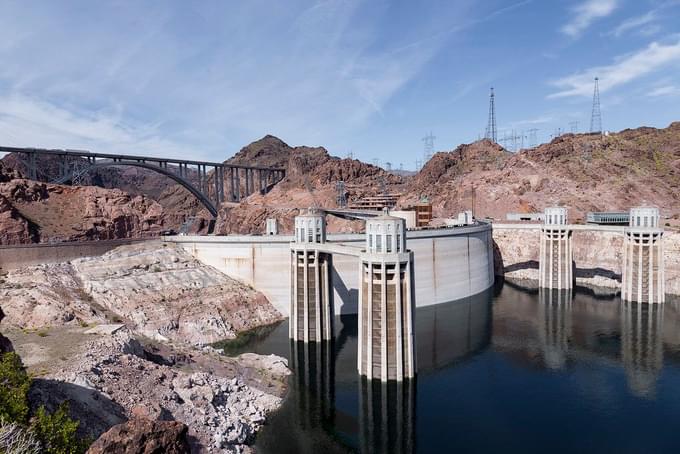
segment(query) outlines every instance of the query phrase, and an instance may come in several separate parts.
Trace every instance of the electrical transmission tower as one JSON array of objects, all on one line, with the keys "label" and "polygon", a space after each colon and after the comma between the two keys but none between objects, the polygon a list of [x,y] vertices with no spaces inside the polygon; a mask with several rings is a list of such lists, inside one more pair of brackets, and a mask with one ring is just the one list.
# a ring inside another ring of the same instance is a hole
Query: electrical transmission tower
[{"label": "electrical transmission tower", "polygon": [[83,185],[84,181],[84,178],[88,171],[88,167],[85,162],[77,158],[72,162],[72,177],[71,179],[72,185],[79,186]]},{"label": "electrical transmission tower", "polygon": [[535,128],[531,128],[533,129],[529,129],[529,146],[534,148],[537,144],[537,133],[539,129]]},{"label": "electrical transmission tower", "polygon": [[339,207],[343,208],[347,206],[347,202],[345,185],[344,181],[341,180],[336,182],[337,202],[338,207]]},{"label": "electrical transmission tower", "polygon": [[569,123],[570,127],[570,132],[576,134],[578,131],[578,121],[572,121]]},{"label": "electrical transmission tower", "polygon": [[594,86],[593,101],[591,119],[590,132],[602,132],[602,123],[600,106],[599,85],[599,78],[595,76],[594,82]]},{"label": "electrical transmission tower", "polygon": [[433,154],[434,150],[434,140],[437,138],[430,132],[427,136],[423,137],[422,140],[424,144],[424,163],[430,160]]},{"label": "electrical transmission tower", "polygon": [[493,142],[497,142],[497,129],[496,124],[495,103],[495,99],[494,90],[492,86],[490,90],[489,111],[488,122],[485,134],[485,138],[492,140]]}]

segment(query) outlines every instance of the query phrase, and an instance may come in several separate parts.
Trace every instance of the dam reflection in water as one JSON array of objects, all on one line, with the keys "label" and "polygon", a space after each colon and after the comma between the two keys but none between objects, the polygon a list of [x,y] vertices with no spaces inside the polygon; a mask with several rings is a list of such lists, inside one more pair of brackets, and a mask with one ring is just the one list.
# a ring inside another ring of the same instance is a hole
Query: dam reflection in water
[{"label": "dam reflection in water", "polygon": [[[334,341],[309,345],[289,341],[285,322],[267,337],[247,347],[260,353],[275,353],[289,358],[293,373],[289,397],[257,438],[258,452],[341,452],[392,453],[464,451],[507,451],[540,452],[551,443],[553,452],[580,450],[593,452],[606,447],[641,453],[652,448],[664,451],[675,438],[675,429],[667,416],[680,416],[680,400],[667,397],[680,394],[680,370],[675,359],[680,359],[680,317],[674,304],[650,305],[622,302],[617,298],[599,298],[583,293],[529,290],[505,284],[502,289],[455,302],[417,309],[416,319],[418,375],[417,380],[385,384],[360,378],[356,372],[357,328],[355,315],[337,318]],[[558,430],[561,423],[573,428],[567,433]],[[664,372],[677,379],[661,381],[660,377]],[[614,436],[609,428],[615,423],[620,435]],[[663,382],[663,392],[657,392],[658,382]],[[561,441],[560,448],[553,447],[556,439]],[[664,366],[665,352],[671,361]]]}]

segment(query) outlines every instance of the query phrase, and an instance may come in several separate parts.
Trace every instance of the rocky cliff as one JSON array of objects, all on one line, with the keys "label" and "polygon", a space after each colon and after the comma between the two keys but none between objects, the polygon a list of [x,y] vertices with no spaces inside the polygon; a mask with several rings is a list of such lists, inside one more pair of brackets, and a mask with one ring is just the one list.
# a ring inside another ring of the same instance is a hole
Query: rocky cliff
[{"label": "rocky cliff", "polygon": [[450,216],[473,205],[477,216],[504,219],[507,212],[524,212],[541,211],[546,205],[561,204],[567,206],[571,220],[583,219],[586,211],[627,210],[632,206],[644,203],[655,204],[661,208],[663,214],[672,218],[669,222],[675,226],[680,210],[680,205],[674,202],[680,198],[680,121],[662,129],[644,127],[607,135],[591,134],[566,134],[538,147],[511,154],[488,140],[460,146],[453,151],[437,153],[409,183],[402,203],[412,202],[421,196],[427,196],[433,204],[435,216]]},{"label": "rocky cliff", "polygon": [[271,305],[263,295],[214,269],[199,262],[181,248],[152,245],[135,245],[120,247],[101,256],[80,259],[65,263],[24,268],[9,272],[0,284],[0,297],[3,301],[9,324],[23,328],[34,329],[56,326],[101,323],[111,319],[124,323],[137,333],[156,340],[206,344],[235,337],[239,332],[281,320],[282,316]]},{"label": "rocky cliff", "polygon": [[[411,205],[426,196],[432,203],[435,217],[449,217],[473,206],[476,216],[504,219],[507,212],[525,212],[540,211],[547,205],[562,204],[568,206],[571,220],[582,220],[586,211],[626,210],[635,205],[646,203],[658,205],[670,226],[680,226],[680,205],[674,202],[680,198],[680,121],[661,129],[643,127],[607,135],[591,134],[566,134],[538,147],[512,153],[487,140],[461,145],[452,151],[436,153],[415,176],[400,175],[357,160],[333,157],[323,147],[291,146],[270,134],[244,147],[225,163],[286,168],[286,178],[265,195],[254,194],[237,204],[227,202],[220,206],[216,233],[262,233],[266,217],[279,217],[283,233],[288,233],[297,209],[317,205],[335,208],[337,199],[336,182],[344,181],[348,201],[386,192],[402,194],[400,206]],[[205,209],[184,189],[162,176],[147,170],[112,167],[100,170],[85,183],[107,186],[115,185],[133,195],[143,194],[159,203],[162,208],[151,208],[152,201],[145,197],[148,208],[157,219],[151,222],[131,220],[131,231],[153,231],[152,224],[161,224],[166,228],[177,229],[189,216],[199,217],[189,232],[206,233],[209,216]],[[44,241],[40,217],[33,217],[8,197],[0,200],[0,217],[7,227],[6,242]],[[56,239],[90,238],[118,234],[115,227],[99,226],[89,233],[56,235]],[[361,227],[340,221],[331,221],[329,231],[347,231]],[[10,155],[2,162],[20,172],[23,165]],[[45,162],[45,174],[57,173],[56,163]],[[0,181],[12,181],[19,176],[15,174]],[[241,180],[241,193],[246,182]]]},{"label": "rocky cliff", "polygon": [[[12,352],[14,350],[11,341],[0,333],[0,355],[4,353]],[[6,315],[3,312],[1,306],[0,308],[0,324]]]},{"label": "rocky cliff", "polygon": [[[267,136],[244,148],[231,159],[225,162],[232,163],[254,162],[258,165],[273,165],[286,168],[286,177],[280,182],[266,195],[254,194],[239,204],[225,204],[220,211],[217,224],[217,233],[264,233],[266,217],[274,217],[279,220],[281,232],[290,234],[293,229],[293,219],[300,209],[314,206],[337,207],[337,195],[336,182],[341,181],[345,182],[346,196],[349,201],[385,191],[398,192],[404,183],[404,178],[386,171],[379,167],[353,159],[344,159],[332,156],[322,147],[292,147],[274,136]],[[351,222],[330,218],[328,228],[332,232],[356,231],[362,228],[361,223]]]},{"label": "rocky cliff", "polygon": [[133,196],[120,190],[94,187],[63,186],[23,179],[13,179],[0,183],[0,244],[14,244],[61,241],[96,240],[127,238],[134,238],[157,235],[164,227],[165,220],[162,208],[157,202],[143,196]]}]

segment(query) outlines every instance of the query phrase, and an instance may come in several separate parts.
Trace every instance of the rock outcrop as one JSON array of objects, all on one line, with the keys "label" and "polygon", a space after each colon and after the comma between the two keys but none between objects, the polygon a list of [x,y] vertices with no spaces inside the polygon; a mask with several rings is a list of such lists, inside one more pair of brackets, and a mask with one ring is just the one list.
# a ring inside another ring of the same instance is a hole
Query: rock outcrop
[{"label": "rock outcrop", "polygon": [[101,323],[107,320],[122,321],[136,332],[153,339],[164,341],[171,340],[201,345],[235,337],[237,333],[281,320],[281,316],[262,294],[245,285],[198,261],[179,246],[158,244],[122,246],[99,257],[89,257],[66,263],[36,266],[10,271],[0,285],[0,294],[10,323],[25,328],[37,328],[70,324]]},{"label": "rock outcrop", "polygon": [[164,217],[161,205],[154,201],[143,196],[132,196],[115,188],[111,190],[94,187],[75,187],[49,184],[22,179],[14,179],[0,184],[0,243],[5,244],[89,240],[103,240],[125,238],[136,238],[158,235],[164,226]]},{"label": "rock outcrop", "polygon": [[[240,377],[227,378],[210,370],[192,371],[195,366],[175,367],[147,360],[139,345],[128,330],[121,330],[110,336],[103,336],[92,341],[80,352],[72,355],[59,364],[59,368],[35,384],[31,391],[31,400],[35,405],[44,404],[49,410],[65,399],[70,400],[72,417],[79,419],[86,434],[96,437],[103,435],[103,439],[94,444],[92,452],[141,452],[137,451],[100,451],[107,446],[131,447],[133,442],[146,440],[148,449],[155,443],[168,443],[174,447],[184,436],[182,426],[169,427],[165,424],[153,421],[175,421],[187,426],[188,439],[192,452],[243,452],[254,440],[254,435],[264,422],[268,414],[280,406],[283,399],[251,387]],[[266,361],[273,366],[263,373],[283,382],[290,371],[275,365],[285,359]],[[139,426],[139,417],[151,421]],[[240,363],[238,358],[229,361]]]},{"label": "rock outcrop", "polygon": [[[13,345],[12,345],[11,341],[0,333],[0,354],[6,353],[14,351]],[[0,323],[1,323],[5,316],[2,310],[2,308],[0,308]]]},{"label": "rock outcrop", "polygon": [[525,212],[540,211],[546,206],[560,204],[567,206],[571,220],[583,219],[587,211],[627,210],[632,206],[644,203],[659,205],[663,214],[672,218],[664,222],[679,226],[680,206],[674,202],[680,198],[680,121],[664,129],[640,128],[607,135],[593,134],[566,134],[538,147],[511,154],[498,145],[486,140],[460,146],[453,151],[437,153],[408,184],[401,204],[411,203],[426,195],[432,203],[435,217],[455,216],[459,211],[471,208],[474,193],[475,214],[480,218],[487,216],[504,220],[507,212]]},{"label": "rock outcrop", "polygon": [[190,448],[187,438],[188,427],[181,422],[173,421],[156,421],[145,418],[134,418],[124,423],[114,426],[101,436],[88,450],[87,454],[103,454],[110,453],[133,454],[154,454],[158,453],[177,454],[189,454]]}]

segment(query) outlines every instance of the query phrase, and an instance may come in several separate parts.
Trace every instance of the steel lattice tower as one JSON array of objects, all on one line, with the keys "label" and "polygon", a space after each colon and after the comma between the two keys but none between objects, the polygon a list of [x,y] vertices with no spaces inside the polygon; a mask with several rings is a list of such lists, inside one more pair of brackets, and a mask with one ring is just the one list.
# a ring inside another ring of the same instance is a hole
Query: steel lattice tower
[{"label": "steel lattice tower", "polygon": [[434,152],[434,140],[437,138],[430,132],[428,136],[423,137],[422,140],[424,144],[424,162],[428,162],[431,159]]},{"label": "steel lattice tower", "polygon": [[497,142],[497,132],[495,110],[495,99],[494,90],[491,86],[490,91],[489,111],[488,122],[485,134],[485,138],[492,140],[493,142]]},{"label": "steel lattice tower", "polygon": [[594,80],[594,84],[593,101],[591,118],[590,133],[598,132],[602,132],[602,123],[600,106],[599,85],[599,79],[597,76]]}]

